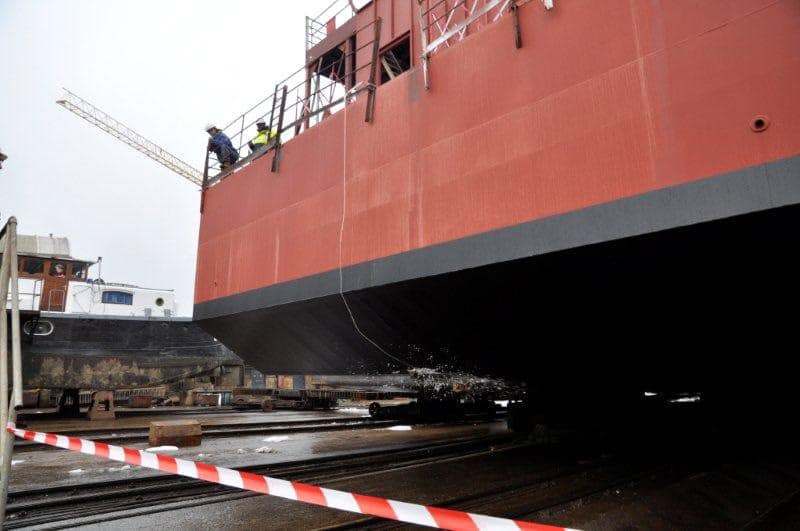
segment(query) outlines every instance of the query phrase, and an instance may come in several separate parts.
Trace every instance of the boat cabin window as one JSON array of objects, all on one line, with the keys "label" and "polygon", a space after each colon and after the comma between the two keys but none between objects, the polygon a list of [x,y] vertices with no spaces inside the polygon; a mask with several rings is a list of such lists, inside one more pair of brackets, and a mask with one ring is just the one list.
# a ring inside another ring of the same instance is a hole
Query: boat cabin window
[{"label": "boat cabin window", "polygon": [[411,64],[410,40],[408,34],[398,42],[391,45],[386,51],[382,52],[380,57],[381,71],[381,84],[387,83],[404,72],[410,69]]},{"label": "boat cabin window", "polygon": [[73,262],[71,272],[71,278],[75,280],[82,280],[86,278],[87,268],[85,263],[77,262]]},{"label": "boat cabin window", "polygon": [[119,304],[132,305],[133,294],[131,293],[119,291],[102,291],[102,303],[113,304]]},{"label": "boat cabin window", "polygon": [[44,270],[44,260],[37,258],[25,257],[19,259],[20,263],[20,267],[19,272],[23,275],[34,276],[38,276],[42,274]]},{"label": "boat cabin window", "polygon": [[57,261],[53,261],[50,266],[49,273],[50,276],[56,278],[66,278],[67,274],[66,265],[64,262]]}]

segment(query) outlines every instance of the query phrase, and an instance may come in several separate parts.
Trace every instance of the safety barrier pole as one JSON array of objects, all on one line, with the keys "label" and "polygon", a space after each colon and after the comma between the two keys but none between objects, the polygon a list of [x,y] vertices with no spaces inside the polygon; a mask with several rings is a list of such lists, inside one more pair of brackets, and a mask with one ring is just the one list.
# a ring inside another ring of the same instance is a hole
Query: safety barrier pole
[{"label": "safety barrier pole", "polygon": [[[8,261],[10,274],[11,288],[11,327],[12,347],[13,403],[21,407],[23,400],[23,392],[20,332],[19,301],[18,270],[17,245],[17,220],[13,216],[8,223],[9,256]],[[65,296],[64,298],[64,304],[66,304]]]},{"label": "safety barrier pole", "polygon": [[[0,267],[0,308],[2,308],[2,319],[0,319],[0,422],[7,423],[8,401],[8,342],[7,313],[6,309],[10,274],[9,269],[9,240],[5,226],[0,233],[0,241],[2,241],[2,264]],[[6,432],[0,435],[0,451],[5,445],[5,441],[7,437]],[[3,455],[0,455],[0,467],[4,461]]]},{"label": "safety barrier pole", "polygon": [[[4,422],[16,423],[17,407],[22,405],[22,383],[19,309],[17,243],[17,220],[12,216],[0,232],[4,244],[2,264],[0,268],[0,302],[2,306],[2,314],[0,320],[0,419]],[[11,469],[14,437],[4,433],[0,441],[0,502],[0,522],[4,522],[5,518],[9,479]],[[11,317],[12,371],[13,393],[9,402],[8,370],[9,366],[8,357],[7,301],[10,281],[11,283]]]}]

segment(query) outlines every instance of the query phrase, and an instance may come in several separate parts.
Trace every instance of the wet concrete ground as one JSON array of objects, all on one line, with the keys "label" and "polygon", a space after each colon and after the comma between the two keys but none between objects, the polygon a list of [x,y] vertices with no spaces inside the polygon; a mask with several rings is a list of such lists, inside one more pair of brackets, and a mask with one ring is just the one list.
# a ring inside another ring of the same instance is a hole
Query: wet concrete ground
[{"label": "wet concrete ground", "polygon": [[[793,529],[794,516],[762,521],[761,516],[800,488],[800,465],[766,453],[738,461],[725,453],[715,454],[718,448],[689,445],[678,448],[658,446],[646,451],[622,445],[605,452],[576,446],[566,450],[536,445],[512,445],[462,457],[446,458],[434,463],[323,481],[321,486],[418,503],[437,504],[474,512],[588,530],[685,529]],[[244,493],[238,498],[222,494],[217,502],[211,497],[190,508],[182,505],[147,514],[120,514],[115,521],[74,526],[80,529],[213,529],[236,530],[269,529],[405,528],[409,526],[270,497]],[[396,433],[422,435],[424,429]],[[365,434],[365,442],[373,443],[372,434]],[[451,428],[438,427],[440,435]],[[380,438],[387,438],[385,433],[373,432]]]},{"label": "wet concrete ground", "polygon": [[[309,432],[274,435],[261,434],[232,437],[217,437],[204,439],[201,446],[182,448],[177,451],[165,452],[166,455],[228,467],[236,467],[284,462],[403,446],[403,445],[505,431],[505,421],[448,427],[438,426],[422,426],[406,431],[383,428]],[[10,483],[11,492],[46,486],[58,486],[159,475],[157,471],[136,467],[127,467],[123,464],[60,449],[44,449],[17,453],[14,458]],[[248,412],[214,416],[208,421],[214,423],[232,423],[235,418],[241,423],[264,422],[265,418],[275,422],[298,420],[311,420],[342,421],[365,416],[367,410],[352,408],[342,411],[320,412],[277,411],[272,413]],[[149,446],[145,443],[126,445],[143,450]],[[31,422],[30,429],[45,431],[43,427]],[[120,423],[129,426],[131,420],[140,421],[140,419],[121,419]],[[75,420],[62,424],[76,430]]]},{"label": "wet concrete ground", "polygon": [[[680,529],[797,529],[800,522],[800,462],[795,444],[756,437],[734,443],[727,434],[699,429],[691,423],[609,440],[581,439],[553,444],[530,444],[522,441],[469,455],[448,457],[431,462],[311,481],[322,486],[416,503],[442,505],[463,510],[589,530]],[[231,490],[200,499],[146,507],[35,527],[41,529],[70,527],[80,529],[214,529],[235,530],[266,529],[405,528],[403,525],[276,498]],[[268,437],[261,435],[206,440],[200,448],[183,448],[171,455],[230,467],[281,463],[323,456],[348,455],[415,444],[506,432],[505,421],[472,424],[416,426],[407,431],[384,429],[302,433]],[[71,485],[160,474],[139,468],[121,469],[119,464],[59,450],[30,452],[18,456],[27,461],[13,465],[12,492],[42,485]],[[261,418],[259,413],[243,413],[240,420]],[[280,411],[286,419],[298,413]],[[266,446],[269,454],[255,451]]]}]

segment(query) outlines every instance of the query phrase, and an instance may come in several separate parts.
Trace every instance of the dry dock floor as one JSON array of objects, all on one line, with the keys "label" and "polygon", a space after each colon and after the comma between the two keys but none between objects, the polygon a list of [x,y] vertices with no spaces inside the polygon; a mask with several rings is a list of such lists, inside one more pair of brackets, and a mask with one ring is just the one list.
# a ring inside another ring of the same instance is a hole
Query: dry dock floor
[{"label": "dry dock floor", "polygon": [[[596,440],[589,435],[553,437],[547,440],[510,437],[503,420],[445,425],[421,425],[403,429],[378,428],[292,433],[276,436],[252,435],[206,439],[200,447],[180,449],[170,455],[231,467],[266,465],[279,469],[288,463],[323,457],[345,458],[385,450],[388,466],[362,468],[348,463],[335,473],[321,472],[316,464],[306,476],[280,476],[347,491],[588,530],[689,529],[715,529],[784,530],[800,528],[800,461],[793,442],[765,441],[754,432],[751,439],[733,442],[727,435],[689,425]],[[195,497],[162,500],[160,492],[151,501],[123,510],[112,504],[96,512],[80,512],[60,521],[34,525],[29,529],[143,529],[150,530],[357,529],[411,528],[400,524],[222,487]],[[41,450],[19,453],[12,472],[12,493],[44,486],[76,485],[156,476],[160,473],[59,450]],[[492,442],[480,447],[426,459],[392,462],[407,447],[486,437]],[[214,416],[215,422],[263,422],[265,414],[275,419],[360,416],[363,409],[325,413],[249,412]]]}]

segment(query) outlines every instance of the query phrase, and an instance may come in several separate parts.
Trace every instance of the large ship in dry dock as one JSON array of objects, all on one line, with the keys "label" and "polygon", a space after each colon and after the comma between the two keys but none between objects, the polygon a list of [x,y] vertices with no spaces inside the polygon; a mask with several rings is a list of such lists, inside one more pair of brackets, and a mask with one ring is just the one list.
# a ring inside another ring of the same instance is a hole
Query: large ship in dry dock
[{"label": "large ship in dry dock", "polygon": [[226,129],[241,146],[247,139],[247,126],[262,117],[280,134],[278,143],[205,180],[199,241],[194,316],[201,326],[257,367],[285,373],[362,373],[433,365],[523,378],[548,388],[641,391],[647,388],[706,391],[779,388],[797,328],[791,306],[798,296],[796,247],[800,218],[800,6],[794,0],[678,1],[560,1],[438,0],[409,1],[375,0],[360,6],[338,1],[327,14],[307,22],[307,65]]}]

